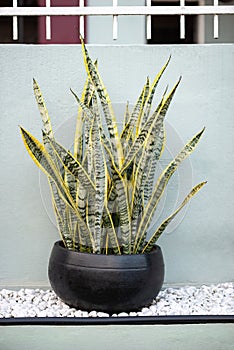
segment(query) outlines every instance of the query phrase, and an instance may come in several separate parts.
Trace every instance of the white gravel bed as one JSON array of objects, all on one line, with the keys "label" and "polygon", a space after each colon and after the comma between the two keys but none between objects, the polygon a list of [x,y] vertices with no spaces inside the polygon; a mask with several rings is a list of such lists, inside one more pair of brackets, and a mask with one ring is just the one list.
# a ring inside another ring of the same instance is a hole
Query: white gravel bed
[{"label": "white gravel bed", "polygon": [[140,316],[180,315],[234,315],[234,287],[233,283],[223,283],[221,284],[207,286],[203,285],[199,288],[191,286],[174,289],[175,288],[169,288],[162,290],[149,306],[143,308],[138,312],[132,312],[128,313],[122,312],[118,314],[109,314],[102,312],[98,312],[94,310],[90,312],[78,310],[69,307],[60,300],[53,291],[49,290],[31,289],[21,289],[17,291],[2,289],[0,292],[0,318],[33,317],[107,317]]}]

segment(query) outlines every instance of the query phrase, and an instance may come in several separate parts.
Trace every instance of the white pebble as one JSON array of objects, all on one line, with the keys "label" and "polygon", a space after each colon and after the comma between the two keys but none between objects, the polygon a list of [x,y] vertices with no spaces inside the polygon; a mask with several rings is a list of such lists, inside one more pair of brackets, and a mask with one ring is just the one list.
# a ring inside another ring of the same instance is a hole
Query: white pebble
[{"label": "white pebble", "polygon": [[42,299],[46,302],[50,299],[50,295],[48,294],[46,294],[42,296]]},{"label": "white pebble", "polygon": [[67,316],[71,315],[72,311],[69,309],[65,309],[65,311],[64,309],[62,313],[63,317],[69,317]]},{"label": "white pebble", "polygon": [[125,312],[122,312],[118,314],[118,317],[125,317],[129,316],[129,314]]},{"label": "white pebble", "polygon": [[142,312],[143,316],[152,316],[153,314],[151,310],[147,308],[143,308],[141,312]]},{"label": "white pebble", "polygon": [[109,317],[109,314],[104,312],[98,312],[97,315],[97,317]]},{"label": "white pebble", "polygon": [[130,312],[129,315],[130,317],[134,317],[137,316],[137,312]]},{"label": "white pebble", "polygon": [[88,318],[89,317],[97,317],[97,312],[96,311],[93,311],[89,312]]},{"label": "white pebble", "polygon": [[53,310],[48,310],[47,313],[47,315],[45,316],[50,317],[56,317],[56,312]]},{"label": "white pebble", "polygon": [[137,312],[137,316],[144,316],[144,314],[140,311],[141,312]]},{"label": "white pebble", "polygon": [[11,315],[14,317],[27,317],[27,312],[25,310],[21,309],[16,309],[12,311]]},{"label": "white pebble", "polygon": [[24,293],[27,295],[34,295],[35,294],[35,290],[34,289],[30,289],[26,288],[25,290],[24,288]]},{"label": "white pebble", "polygon": [[45,310],[41,310],[43,311],[39,311],[37,315],[37,317],[46,317],[47,315],[47,311]]},{"label": "white pebble", "polygon": [[74,316],[77,317],[82,317],[82,311],[81,310],[77,310],[76,312],[75,310]]},{"label": "white pebble", "polygon": [[[234,293],[233,283],[226,282],[213,285],[203,285],[199,287],[190,286],[178,288],[168,288],[161,291],[158,296],[154,299],[149,307],[143,307],[141,311],[137,312],[134,309],[131,313],[121,312],[118,314],[115,313],[110,316],[113,317],[144,316],[161,315],[232,315],[234,312],[234,301],[233,297]],[[21,288],[19,291],[4,289],[0,290],[0,318],[19,317],[110,317],[106,312],[98,312],[94,310],[90,312],[78,310],[71,308],[60,300],[53,291],[47,290],[25,288]]]},{"label": "white pebble", "polygon": [[27,316],[30,317],[36,317],[37,315],[37,313],[33,310],[29,310]]},{"label": "white pebble", "polygon": [[153,314],[155,314],[157,310],[157,308],[155,304],[154,304],[150,306],[150,310],[151,310]]},{"label": "white pebble", "polygon": [[46,302],[42,301],[38,303],[37,306],[40,311],[41,309],[41,311],[45,309],[47,305]]},{"label": "white pebble", "polygon": [[10,296],[11,292],[11,291],[6,289],[2,289],[1,293],[3,297],[4,298]]},{"label": "white pebble", "polygon": [[39,305],[39,304],[41,301],[40,296],[36,296],[38,297],[35,297],[32,301],[34,305]]},{"label": "white pebble", "polygon": [[141,311],[143,312],[141,313],[148,313],[150,309],[145,307],[144,308],[143,307]]}]

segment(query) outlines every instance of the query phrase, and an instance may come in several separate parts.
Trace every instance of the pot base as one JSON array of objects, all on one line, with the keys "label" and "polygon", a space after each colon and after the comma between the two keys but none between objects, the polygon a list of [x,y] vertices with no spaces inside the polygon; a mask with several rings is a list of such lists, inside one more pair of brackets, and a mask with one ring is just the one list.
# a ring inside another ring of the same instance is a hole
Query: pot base
[{"label": "pot base", "polygon": [[164,278],[164,264],[162,252],[159,246],[155,246],[152,252],[147,254],[127,255],[113,255],[91,254],[76,252],[64,248],[63,243],[60,241],[55,243],[51,253],[48,271],[49,279],[54,292],[68,305],[75,308],[88,311],[96,310],[111,313],[125,311],[135,311],[150,303],[157,295],[161,289]]}]

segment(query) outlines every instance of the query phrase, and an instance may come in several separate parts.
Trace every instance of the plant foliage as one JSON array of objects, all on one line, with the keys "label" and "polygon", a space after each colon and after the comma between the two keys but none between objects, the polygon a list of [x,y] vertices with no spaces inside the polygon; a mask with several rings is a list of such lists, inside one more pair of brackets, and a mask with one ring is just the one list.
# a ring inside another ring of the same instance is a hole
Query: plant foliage
[{"label": "plant foliage", "polygon": [[116,118],[112,107],[110,98],[98,72],[97,65],[90,57],[83,40],[82,47],[85,65],[87,73],[87,78],[81,99],[72,91],[78,103],[78,112],[73,154],[67,150],[55,140],[50,120],[42,94],[37,81],[33,79],[33,87],[43,124],[42,144],[21,126],[21,132],[24,143],[30,155],[35,162],[46,174],[51,188],[52,199],[60,234],[65,246],[71,250],[101,254],[136,254],[150,252],[156,241],[176,215],[186,204],[203,186],[207,182],[202,182],[195,186],[186,197],[180,206],[158,227],[149,240],[147,238],[147,231],[159,202],[171,177],[183,160],[193,152],[203,133],[204,129],[194,136],[182,149],[161,174],[155,185],[154,178],[156,166],[163,152],[165,140],[164,119],[180,81],[178,81],[169,93],[165,92],[157,108],[151,113],[152,102],[157,85],[170,61],[170,57],[151,85],[148,78],[131,113],[127,104],[121,134],[118,130]]}]

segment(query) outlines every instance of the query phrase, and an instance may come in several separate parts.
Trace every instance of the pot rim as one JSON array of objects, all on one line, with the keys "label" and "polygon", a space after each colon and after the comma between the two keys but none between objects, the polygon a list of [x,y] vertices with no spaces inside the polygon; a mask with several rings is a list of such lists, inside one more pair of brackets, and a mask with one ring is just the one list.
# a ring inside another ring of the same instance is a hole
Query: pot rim
[{"label": "pot rim", "polygon": [[65,260],[68,265],[77,265],[77,262],[81,266],[93,268],[99,268],[103,267],[107,269],[133,269],[131,268],[138,269],[143,269],[147,267],[149,263],[152,259],[157,259],[159,255],[163,255],[162,254],[160,246],[156,245],[152,251],[148,253],[138,254],[124,254],[120,255],[106,254],[99,254],[79,252],[75,251],[69,250],[63,246],[63,242],[60,240],[54,243],[52,254],[51,258],[53,258],[53,254],[60,256],[61,265]]}]

